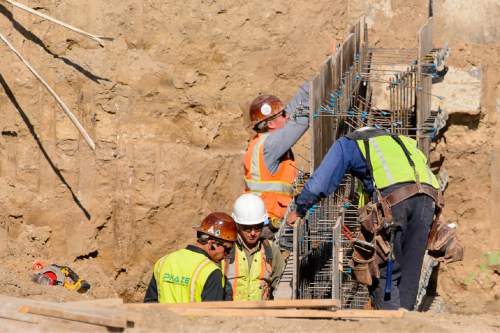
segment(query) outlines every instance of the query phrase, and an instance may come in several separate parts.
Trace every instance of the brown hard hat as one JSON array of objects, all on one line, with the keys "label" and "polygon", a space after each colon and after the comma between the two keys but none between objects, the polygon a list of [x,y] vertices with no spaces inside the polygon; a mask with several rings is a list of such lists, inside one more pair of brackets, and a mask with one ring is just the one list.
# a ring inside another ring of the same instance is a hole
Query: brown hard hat
[{"label": "brown hard hat", "polygon": [[283,104],[280,99],[275,96],[271,95],[261,95],[253,100],[250,106],[250,117],[252,124],[253,128],[259,123],[281,112],[284,108]]},{"label": "brown hard hat", "polygon": [[197,231],[222,240],[232,242],[236,241],[237,237],[237,229],[236,224],[232,217],[225,213],[219,212],[214,212],[205,217],[201,223],[200,227],[194,229]]}]

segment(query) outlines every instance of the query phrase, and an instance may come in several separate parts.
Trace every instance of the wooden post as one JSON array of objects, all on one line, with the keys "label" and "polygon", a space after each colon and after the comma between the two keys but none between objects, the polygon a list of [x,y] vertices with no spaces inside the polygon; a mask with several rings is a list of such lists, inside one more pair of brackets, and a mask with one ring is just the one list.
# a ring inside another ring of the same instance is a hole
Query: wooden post
[{"label": "wooden post", "polygon": [[4,35],[0,33],[0,38],[8,47],[26,66],[31,72],[42,84],[54,98],[64,112],[69,118],[73,124],[78,130],[85,140],[86,142],[93,151],[95,150],[95,143],[80,123],[76,117],[69,109],[63,101],[34,68],[30,64],[14,47]]},{"label": "wooden post", "polygon": [[68,29],[85,36],[93,40],[98,43],[102,48],[103,46],[104,40],[113,40],[113,38],[109,37],[97,36],[82,30],[73,26],[51,17],[42,13],[38,12],[27,6],[18,2],[10,0],[4,0],[12,5],[29,13],[43,18],[49,21],[62,26]]}]

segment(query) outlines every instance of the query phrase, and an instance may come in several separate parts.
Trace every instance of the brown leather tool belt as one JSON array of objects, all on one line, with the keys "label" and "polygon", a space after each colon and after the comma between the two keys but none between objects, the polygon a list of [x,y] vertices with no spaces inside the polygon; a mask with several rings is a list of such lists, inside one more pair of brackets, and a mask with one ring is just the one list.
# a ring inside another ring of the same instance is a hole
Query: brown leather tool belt
[{"label": "brown leather tool belt", "polygon": [[409,198],[418,194],[423,194],[427,195],[433,199],[439,207],[442,207],[444,202],[441,193],[428,184],[416,184],[416,183],[401,187],[395,190],[383,198],[385,202],[391,207]]}]

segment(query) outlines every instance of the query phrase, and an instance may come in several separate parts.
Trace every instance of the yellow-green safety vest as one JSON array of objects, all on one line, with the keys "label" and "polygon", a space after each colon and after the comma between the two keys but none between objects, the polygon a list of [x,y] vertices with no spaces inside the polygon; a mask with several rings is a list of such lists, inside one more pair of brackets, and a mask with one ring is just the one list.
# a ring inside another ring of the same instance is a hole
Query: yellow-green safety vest
[{"label": "yellow-green safety vest", "polygon": [[[264,241],[260,243],[260,250],[255,252],[251,257],[251,265],[249,265],[247,257],[241,245],[236,243],[232,254],[232,258],[223,259],[222,266],[227,279],[226,284],[231,288],[233,301],[257,301],[269,299],[270,295],[270,289],[272,269],[272,264],[267,257],[272,256],[270,240],[267,245],[265,246]],[[266,256],[266,246],[268,247],[268,255]]]},{"label": "yellow-green safety vest", "polygon": [[203,254],[186,249],[182,249],[165,256],[159,259],[154,266],[154,275],[157,285],[159,303],[178,303],[201,302],[203,289],[208,278],[215,270],[220,269],[210,258]]},{"label": "yellow-green safety vest", "polygon": [[[409,153],[411,159],[415,165],[415,172],[408,160],[402,147],[389,135],[381,135],[369,138],[370,159],[373,172],[373,180],[377,188],[381,190],[395,184],[410,182],[416,182],[415,173],[416,172],[421,183],[430,185],[436,189],[439,189],[439,184],[437,179],[428,166],[426,157],[423,152],[418,149],[416,141],[408,137],[401,135],[399,137]],[[358,147],[366,160],[365,144],[363,140],[356,140]]]}]

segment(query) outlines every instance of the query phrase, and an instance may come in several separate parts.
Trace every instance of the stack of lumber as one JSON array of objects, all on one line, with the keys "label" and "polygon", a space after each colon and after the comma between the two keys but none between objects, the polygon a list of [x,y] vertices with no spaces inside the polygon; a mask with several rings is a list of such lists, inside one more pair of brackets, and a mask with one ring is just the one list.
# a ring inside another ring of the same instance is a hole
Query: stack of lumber
[{"label": "stack of lumber", "polygon": [[222,317],[263,317],[286,318],[317,318],[321,319],[342,318],[346,319],[377,318],[401,318],[405,313],[401,311],[365,310],[338,310],[338,300],[322,299],[314,300],[285,300],[263,301],[231,302],[214,302],[198,303],[176,304],[128,304],[127,307],[133,309],[148,307],[151,308],[163,308],[180,315],[187,316],[201,316],[205,317],[209,316]]},{"label": "stack of lumber", "polygon": [[168,311],[181,316],[187,316],[249,317],[296,318],[319,318],[323,319],[338,318],[348,319],[379,318],[401,318],[405,312],[397,311],[346,310],[338,310],[338,303],[334,300],[283,300],[250,302],[219,302],[176,304],[124,304],[121,299],[108,299],[62,303],[50,302],[4,296],[0,296],[0,326],[3,332],[97,332],[133,332],[136,316],[154,309]]},{"label": "stack of lumber", "polygon": [[123,331],[134,324],[127,320],[127,312],[121,299],[110,299],[75,302],[59,303],[33,300],[25,298],[20,298],[5,296],[0,296],[0,325],[2,333],[11,332],[96,332]]}]

